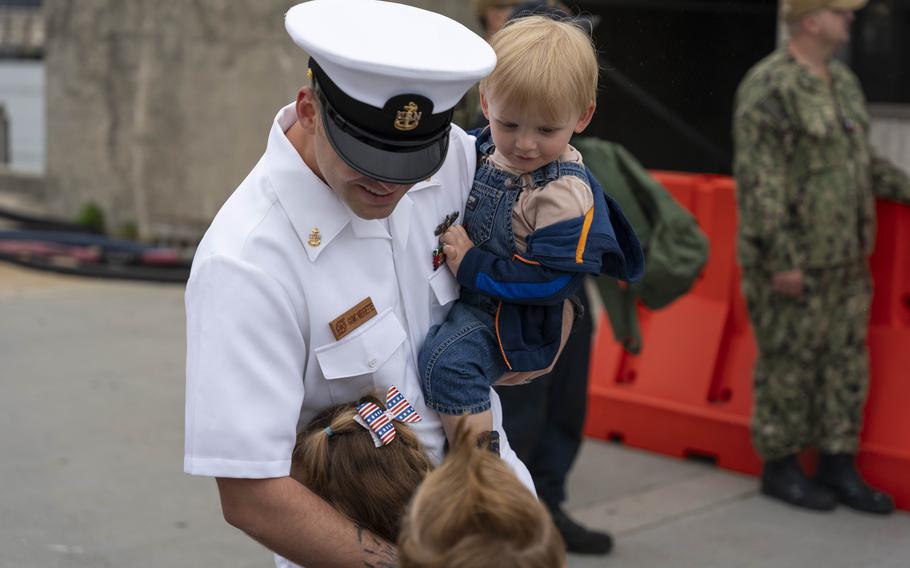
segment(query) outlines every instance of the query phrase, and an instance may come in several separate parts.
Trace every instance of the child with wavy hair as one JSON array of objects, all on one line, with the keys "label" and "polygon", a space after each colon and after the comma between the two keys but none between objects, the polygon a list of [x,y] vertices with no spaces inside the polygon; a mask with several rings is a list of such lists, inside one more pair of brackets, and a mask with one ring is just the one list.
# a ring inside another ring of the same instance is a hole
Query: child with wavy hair
[{"label": "child with wavy hair", "polygon": [[515,475],[505,462],[483,445],[474,442],[479,437],[467,427],[467,421],[462,419],[457,426],[452,449],[439,467],[428,475],[418,489],[409,508],[398,540],[400,568],[559,568],[567,565],[564,543],[546,509]]},{"label": "child with wavy hair", "polygon": [[292,459],[291,476],[337,509],[358,525],[391,542],[396,542],[407,504],[421,482],[433,466],[421,447],[417,437],[404,423],[420,421],[419,417],[404,397],[392,386],[384,403],[371,395],[358,401],[329,408],[317,415],[299,435]]}]

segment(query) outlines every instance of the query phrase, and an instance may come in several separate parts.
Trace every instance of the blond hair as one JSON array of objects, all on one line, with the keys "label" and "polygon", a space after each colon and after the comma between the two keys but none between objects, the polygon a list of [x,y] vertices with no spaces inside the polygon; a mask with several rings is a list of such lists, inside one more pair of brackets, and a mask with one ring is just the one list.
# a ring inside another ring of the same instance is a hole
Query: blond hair
[{"label": "blond hair", "polygon": [[564,544],[546,509],[497,455],[477,446],[462,420],[457,427],[453,447],[441,466],[428,475],[417,491],[407,513],[398,542],[400,567],[405,568],[554,568],[564,566],[566,561]]},{"label": "blond hair", "polygon": [[494,98],[502,104],[523,109],[533,109],[549,120],[564,118],[567,108],[581,115],[595,102],[599,70],[596,53],[592,41],[585,31],[572,23],[543,16],[530,16],[513,20],[491,38],[490,43],[497,55],[497,63],[492,73],[480,82],[480,90],[485,97]]},{"label": "blond hair", "polygon": [[358,404],[369,401],[381,406],[380,401],[373,397],[366,397],[355,403],[349,403],[330,408],[317,415],[299,435],[292,457],[291,476],[359,525],[390,542],[396,541],[408,502],[421,482],[433,466],[421,447],[415,434],[404,424],[395,422],[396,438],[387,445],[376,448],[369,431],[355,421]]}]

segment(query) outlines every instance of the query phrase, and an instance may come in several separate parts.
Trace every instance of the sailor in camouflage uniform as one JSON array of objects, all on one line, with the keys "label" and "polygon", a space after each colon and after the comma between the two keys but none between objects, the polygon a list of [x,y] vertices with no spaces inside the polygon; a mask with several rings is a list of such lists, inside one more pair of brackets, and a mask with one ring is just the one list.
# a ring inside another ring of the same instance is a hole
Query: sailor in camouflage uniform
[{"label": "sailor in camouflage uniform", "polygon": [[[765,461],[761,492],[798,506],[819,510],[833,509],[838,501],[859,510],[884,514],[893,511],[892,498],[868,486],[853,467],[868,381],[866,334],[872,287],[867,260],[874,244],[876,196],[910,202],[910,180],[906,174],[876,155],[869,142],[869,122],[861,86],[846,66],[831,58],[836,49],[848,41],[853,15],[867,0],[784,0],[784,12],[791,34],[789,44],[759,62],[745,77],[736,94],[734,117],[735,170],[739,216],[738,258],[743,268],[743,286],[759,349],[754,378],[753,444]],[[797,463],[797,452],[814,445],[821,453],[818,475],[810,481]]]}]

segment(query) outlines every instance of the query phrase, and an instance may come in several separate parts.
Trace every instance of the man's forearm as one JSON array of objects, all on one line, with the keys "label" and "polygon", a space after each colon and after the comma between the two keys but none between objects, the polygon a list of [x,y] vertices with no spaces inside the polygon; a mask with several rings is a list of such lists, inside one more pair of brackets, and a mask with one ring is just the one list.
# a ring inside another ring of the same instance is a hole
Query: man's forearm
[{"label": "man's forearm", "polygon": [[888,160],[874,153],[872,157],[871,169],[873,181],[872,185],[873,193],[878,197],[910,205],[910,176],[904,171],[893,164]]},{"label": "man's forearm", "polygon": [[326,566],[339,567],[359,567],[370,566],[381,568],[397,566],[397,552],[394,546],[357,525],[337,512],[332,506],[289,477],[268,479],[245,479],[217,478],[225,520],[271,550],[296,563],[311,568]]}]

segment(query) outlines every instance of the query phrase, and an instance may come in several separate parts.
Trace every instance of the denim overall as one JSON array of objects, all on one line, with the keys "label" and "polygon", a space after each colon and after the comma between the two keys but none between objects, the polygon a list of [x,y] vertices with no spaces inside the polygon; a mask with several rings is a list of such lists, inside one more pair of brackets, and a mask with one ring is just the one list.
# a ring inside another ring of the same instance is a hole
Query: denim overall
[{"label": "denim overall", "polygon": [[[431,328],[418,357],[418,362],[425,403],[441,414],[455,415],[480,413],[490,408],[490,387],[508,371],[495,331],[495,316],[499,300],[462,287],[460,300],[456,301],[442,324]],[[495,167],[487,158],[495,148],[490,138],[479,144],[478,167],[465,208],[464,227],[475,246],[502,258],[511,258],[517,251],[514,237],[512,215],[515,203],[522,189],[520,177]],[[532,187],[540,187],[560,177],[573,174],[588,183],[584,166],[574,162],[553,161],[530,173]]]}]

